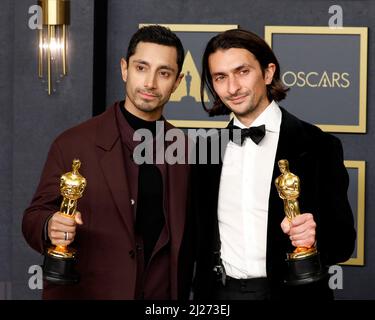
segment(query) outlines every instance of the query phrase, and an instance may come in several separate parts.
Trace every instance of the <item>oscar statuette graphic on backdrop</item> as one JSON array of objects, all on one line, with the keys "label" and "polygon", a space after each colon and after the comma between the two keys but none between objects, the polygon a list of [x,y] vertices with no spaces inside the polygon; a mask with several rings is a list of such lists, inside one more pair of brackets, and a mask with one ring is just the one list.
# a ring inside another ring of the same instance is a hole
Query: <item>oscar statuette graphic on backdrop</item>
[{"label": "oscar statuette graphic on backdrop", "polygon": [[[74,269],[77,253],[75,249],[62,245],[56,245],[48,248],[45,254],[43,266],[43,276],[45,280],[57,284],[73,284],[79,282],[80,276]],[[77,209],[77,205],[78,199],[82,197],[85,188],[87,184],[86,180],[78,171],[81,165],[80,160],[74,158],[72,165],[72,171],[62,175],[60,179],[60,192],[63,199],[60,208],[59,214],[74,220]],[[67,237],[67,233],[65,233],[65,237]]]},{"label": "oscar statuette graphic on backdrop", "polygon": [[[327,276],[327,272],[323,267],[320,260],[320,256],[315,244],[311,247],[298,247],[292,252],[287,254],[286,262],[287,264],[287,274],[284,281],[286,285],[298,285],[310,283],[323,279]],[[275,179],[275,183],[279,196],[284,201],[284,212],[289,222],[297,216],[301,214],[300,212],[298,198],[300,194],[300,180],[298,176],[290,172],[288,160],[283,159],[278,161],[278,165],[281,173],[281,175]]]}]

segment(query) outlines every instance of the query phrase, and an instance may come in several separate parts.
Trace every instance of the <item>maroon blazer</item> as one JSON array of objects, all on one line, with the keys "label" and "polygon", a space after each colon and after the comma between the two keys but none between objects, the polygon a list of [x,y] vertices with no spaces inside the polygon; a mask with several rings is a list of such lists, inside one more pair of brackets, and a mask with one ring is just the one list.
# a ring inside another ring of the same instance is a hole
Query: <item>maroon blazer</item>
[{"label": "maroon blazer", "polygon": [[[48,299],[134,299],[137,264],[133,254],[136,250],[133,213],[129,190],[129,183],[124,163],[131,160],[125,160],[115,114],[117,103],[105,112],[61,134],[52,144],[42,174],[38,188],[30,205],[25,211],[22,225],[24,237],[31,247],[40,252],[44,252],[46,244],[43,238],[46,219],[59,209],[61,201],[59,185],[61,175],[71,170],[72,159],[78,158],[82,161],[80,172],[87,180],[87,186],[82,198],[78,200],[78,210],[82,213],[83,225],[77,227],[76,239],[71,246],[78,248],[77,270],[82,277],[78,285],[60,286],[48,283],[44,284],[43,298]],[[167,182],[168,196],[167,203],[169,235],[170,265],[167,273],[155,262],[147,279],[149,287],[156,287],[160,277],[169,277],[171,298],[176,299],[184,297],[188,294],[191,269],[188,252],[190,246],[187,231],[186,210],[189,179],[189,166],[184,164],[167,165],[168,175]],[[166,122],[166,130],[172,126]]]}]

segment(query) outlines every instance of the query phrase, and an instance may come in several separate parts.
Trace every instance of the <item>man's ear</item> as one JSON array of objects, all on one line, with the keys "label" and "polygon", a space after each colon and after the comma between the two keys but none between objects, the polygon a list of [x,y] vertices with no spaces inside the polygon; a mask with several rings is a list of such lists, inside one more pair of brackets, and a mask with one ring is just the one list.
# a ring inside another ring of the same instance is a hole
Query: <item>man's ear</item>
[{"label": "man's ear", "polygon": [[127,81],[127,77],[128,65],[125,59],[123,57],[121,60],[121,68],[122,78],[125,83]]},{"label": "man's ear", "polygon": [[271,84],[271,83],[273,79],[274,74],[276,70],[276,65],[273,63],[269,63],[267,68],[265,70],[265,84],[267,85]]},{"label": "man's ear", "polygon": [[176,80],[173,87],[172,92],[172,93],[175,92],[175,91],[178,87],[180,83],[184,76],[183,72],[182,74],[181,72],[180,74]]}]

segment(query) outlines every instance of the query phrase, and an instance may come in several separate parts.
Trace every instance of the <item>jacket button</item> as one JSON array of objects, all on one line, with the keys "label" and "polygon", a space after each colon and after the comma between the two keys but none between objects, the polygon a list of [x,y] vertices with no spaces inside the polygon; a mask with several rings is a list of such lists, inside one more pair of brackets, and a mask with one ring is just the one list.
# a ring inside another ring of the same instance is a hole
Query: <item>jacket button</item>
[{"label": "jacket button", "polygon": [[135,200],[134,199],[130,199],[131,205],[134,206],[135,202]]}]

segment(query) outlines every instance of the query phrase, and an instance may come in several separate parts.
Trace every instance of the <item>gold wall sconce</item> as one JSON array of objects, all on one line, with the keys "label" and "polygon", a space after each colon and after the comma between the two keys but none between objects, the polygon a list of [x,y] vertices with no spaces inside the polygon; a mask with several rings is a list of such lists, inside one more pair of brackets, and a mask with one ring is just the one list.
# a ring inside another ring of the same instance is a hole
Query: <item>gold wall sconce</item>
[{"label": "gold wall sconce", "polygon": [[38,3],[42,10],[42,27],[39,31],[38,68],[38,74],[42,81],[47,83],[47,89],[48,95],[56,91],[56,85],[67,73],[67,26],[69,25],[70,15],[70,4],[69,0],[39,0]]}]

